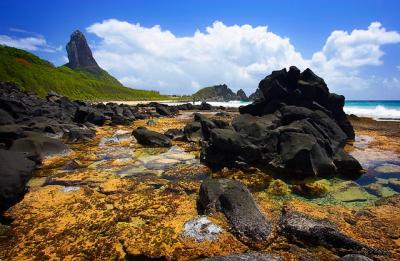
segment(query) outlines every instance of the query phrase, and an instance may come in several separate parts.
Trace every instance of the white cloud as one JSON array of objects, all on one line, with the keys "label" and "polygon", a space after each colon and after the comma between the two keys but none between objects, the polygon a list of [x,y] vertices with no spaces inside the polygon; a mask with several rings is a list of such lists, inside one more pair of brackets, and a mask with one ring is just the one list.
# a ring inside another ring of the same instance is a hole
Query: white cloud
[{"label": "white cloud", "polygon": [[[57,47],[51,45],[47,43],[46,39],[42,36],[38,35],[18,38],[19,37],[13,37],[6,35],[0,35],[0,44],[22,49],[29,51],[40,51],[52,53],[63,50],[61,45]],[[16,32],[16,30],[20,30],[17,32],[24,32],[22,33],[28,32],[21,29],[12,29],[14,30],[9,29],[12,31]]]},{"label": "white cloud", "polygon": [[356,91],[371,88],[371,84],[376,84],[376,80],[373,76],[362,77],[360,71],[363,66],[377,66],[383,63],[381,59],[384,53],[381,49],[381,45],[400,43],[400,34],[395,31],[386,31],[379,22],[374,22],[369,25],[368,30],[354,30],[350,33],[343,31],[335,31],[331,33],[321,51],[314,53],[310,62],[310,67],[316,69],[326,80],[333,87],[339,92],[345,92],[349,88]]},{"label": "white cloud", "polygon": [[171,31],[162,30],[160,26],[148,28],[139,25],[112,19],[94,24],[87,28],[88,32],[96,34],[102,40],[95,50],[94,55],[99,64],[127,85],[136,87],[160,90],[164,93],[191,93],[204,86],[222,83],[226,83],[234,89],[242,88],[250,92],[254,91],[260,79],[273,70],[294,64],[305,67],[306,63],[300,53],[296,51],[288,38],[284,38],[268,31],[267,26],[253,27],[249,25],[241,25],[228,26],[220,22],[215,22],[203,32],[197,30],[192,36],[184,37],[177,37]]}]

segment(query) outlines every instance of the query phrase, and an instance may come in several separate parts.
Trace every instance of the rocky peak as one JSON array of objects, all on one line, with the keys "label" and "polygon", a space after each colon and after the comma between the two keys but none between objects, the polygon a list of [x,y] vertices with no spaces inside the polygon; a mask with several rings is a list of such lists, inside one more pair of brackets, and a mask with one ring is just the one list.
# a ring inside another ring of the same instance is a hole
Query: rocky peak
[{"label": "rocky peak", "polygon": [[102,70],[94,59],[90,48],[83,33],[77,30],[70,35],[70,40],[66,46],[69,61],[70,62],[66,65],[72,69],[85,69],[95,74],[98,74],[102,72]]},{"label": "rocky peak", "polygon": [[243,90],[244,89],[239,89],[236,94],[238,98],[242,101],[248,101],[249,99],[246,94]]}]

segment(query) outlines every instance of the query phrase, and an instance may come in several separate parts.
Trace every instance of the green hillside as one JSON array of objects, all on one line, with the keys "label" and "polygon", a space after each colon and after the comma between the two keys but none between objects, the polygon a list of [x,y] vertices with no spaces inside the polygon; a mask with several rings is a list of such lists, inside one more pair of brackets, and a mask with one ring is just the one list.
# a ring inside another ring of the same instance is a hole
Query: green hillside
[{"label": "green hillside", "polygon": [[212,85],[211,87],[205,87],[201,89],[191,96],[197,100],[201,100],[216,96],[217,94],[215,89]]},{"label": "green hillside", "polygon": [[46,61],[28,52],[15,48],[0,45],[0,81],[10,81],[14,82],[24,90],[33,91],[43,97],[50,91],[54,91],[58,93],[74,99],[101,100],[158,100],[169,99],[172,97],[161,95],[155,91],[138,90],[125,87],[113,77],[105,71],[99,75],[95,75],[85,71],[79,71],[73,70],[65,66],[57,67]]}]

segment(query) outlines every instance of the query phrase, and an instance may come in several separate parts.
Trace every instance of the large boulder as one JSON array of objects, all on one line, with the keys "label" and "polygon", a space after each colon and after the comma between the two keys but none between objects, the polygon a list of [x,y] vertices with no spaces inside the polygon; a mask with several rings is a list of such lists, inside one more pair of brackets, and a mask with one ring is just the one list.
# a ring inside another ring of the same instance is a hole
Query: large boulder
[{"label": "large boulder", "polygon": [[27,158],[25,154],[21,152],[9,151],[0,149],[0,212],[5,210],[17,202],[24,194],[26,190],[25,186],[28,181],[31,177],[33,171],[35,167],[35,163]]},{"label": "large boulder", "polygon": [[344,152],[343,148],[347,140],[354,137],[354,130],[343,111],[344,97],[339,95],[329,93],[329,89],[323,79],[314,74],[309,68],[302,72],[293,66],[288,70],[274,71],[259,83],[259,89],[262,94],[262,98],[247,106],[239,107],[240,114],[232,122],[233,130],[227,131],[219,127],[210,128],[208,137],[202,124],[204,140],[201,159],[212,167],[232,166],[236,162],[243,162],[275,170],[293,178],[302,179],[308,177],[339,175],[350,177],[355,177],[363,173],[361,165],[351,156]]},{"label": "large boulder", "polygon": [[222,212],[227,218],[236,234],[245,239],[247,238],[258,241],[264,241],[268,239],[272,230],[270,221],[262,214],[254,200],[249,190],[238,181],[227,179],[207,179],[209,180],[204,180],[200,188],[198,203],[198,208],[201,213],[211,213],[217,211]]},{"label": "large boulder", "polygon": [[132,135],[135,137],[139,144],[146,146],[153,147],[171,147],[172,145],[171,139],[164,135],[160,133],[153,131],[146,129],[148,128],[142,127],[138,127],[137,129],[133,130]]}]

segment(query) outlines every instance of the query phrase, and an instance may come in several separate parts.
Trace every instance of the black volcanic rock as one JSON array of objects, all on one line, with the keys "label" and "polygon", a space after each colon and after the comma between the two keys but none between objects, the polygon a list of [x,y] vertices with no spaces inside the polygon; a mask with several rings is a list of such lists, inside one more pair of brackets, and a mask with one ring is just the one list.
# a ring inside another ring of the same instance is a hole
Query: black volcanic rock
[{"label": "black volcanic rock", "polygon": [[239,236],[259,241],[267,240],[271,234],[272,228],[271,222],[262,214],[249,190],[238,181],[227,179],[209,179],[204,180],[200,188],[198,202],[198,209],[201,214],[210,213],[217,211],[224,213],[234,230]]},{"label": "black volcanic rock", "polygon": [[98,65],[93,56],[90,48],[83,33],[77,30],[71,34],[70,40],[66,46],[69,61],[70,62],[66,65],[72,69],[84,69],[89,71],[95,74],[99,74],[103,71]]},{"label": "black volcanic rock", "polygon": [[239,108],[241,115],[235,118],[232,123],[234,130],[226,130],[213,128],[209,136],[203,136],[207,142],[203,143],[201,159],[211,167],[216,168],[229,167],[244,163],[263,166],[294,178],[301,179],[308,177],[342,175],[353,178],[363,173],[362,168],[358,161],[342,150],[348,138],[354,138],[354,131],[343,110],[344,102],[344,96],[330,93],[323,79],[314,74],[311,70],[307,69],[301,73],[296,67],[292,66],[289,71],[285,69],[273,72],[262,80],[259,84],[259,90],[263,97],[248,105]]},{"label": "black volcanic rock", "polygon": [[27,158],[25,154],[21,152],[17,152],[4,150],[0,149],[0,212],[5,210],[17,202],[24,194],[26,190],[25,186],[31,177],[33,171],[35,167],[35,163]]},{"label": "black volcanic rock", "polygon": [[[293,211],[286,211],[284,208],[284,213],[280,220],[278,229],[280,233],[284,235],[288,238],[296,242],[301,241],[307,244],[328,246],[337,249],[344,249],[359,253],[384,254],[386,251],[372,248],[361,243],[342,233],[335,224],[327,220],[314,218],[302,213]],[[361,260],[359,259],[349,259],[342,259],[344,260]],[[362,260],[368,260],[367,258]]]},{"label": "black volcanic rock", "polygon": [[160,133],[153,131],[146,129],[148,128],[142,127],[138,127],[137,129],[133,130],[132,135],[135,137],[139,144],[150,147],[170,147],[172,146],[171,139],[164,135]]},{"label": "black volcanic rock", "polygon": [[236,94],[238,98],[242,101],[248,101],[249,99],[246,94],[241,88],[240,90],[238,90]]}]

